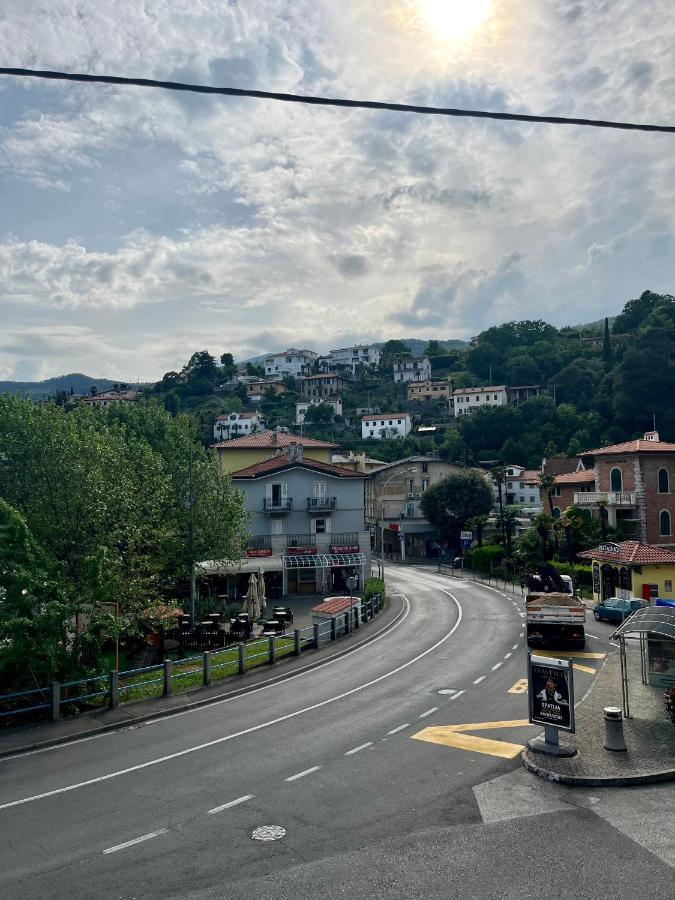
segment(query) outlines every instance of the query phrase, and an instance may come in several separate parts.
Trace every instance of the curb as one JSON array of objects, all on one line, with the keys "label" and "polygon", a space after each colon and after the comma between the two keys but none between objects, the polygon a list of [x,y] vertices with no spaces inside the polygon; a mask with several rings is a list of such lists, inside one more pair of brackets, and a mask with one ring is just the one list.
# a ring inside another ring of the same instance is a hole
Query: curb
[{"label": "curb", "polygon": [[675,769],[662,770],[657,772],[633,775],[600,777],[565,775],[553,772],[535,764],[527,756],[527,751],[523,751],[521,757],[524,768],[531,773],[548,781],[573,786],[601,787],[606,786],[627,786],[663,782],[675,780]]},{"label": "curb", "polygon": [[[69,735],[64,735],[16,747],[0,750],[0,759],[16,756],[78,741],[110,732],[124,729],[137,724],[170,717],[175,714],[207,706],[229,698],[246,695],[264,686],[283,682],[298,674],[310,671],[330,661],[347,655],[357,649],[370,643],[390,629],[403,617],[405,609],[402,602],[401,607],[394,617],[380,629],[357,643],[325,656],[321,650],[313,651],[319,658],[307,664],[250,685],[246,685],[205,698],[191,701],[163,710],[156,710],[150,713],[136,715],[124,720],[100,725]],[[257,670],[250,670],[239,678],[245,678],[247,674],[257,674]],[[282,659],[281,663],[299,658],[290,656]],[[387,606],[393,601],[386,600]]]}]

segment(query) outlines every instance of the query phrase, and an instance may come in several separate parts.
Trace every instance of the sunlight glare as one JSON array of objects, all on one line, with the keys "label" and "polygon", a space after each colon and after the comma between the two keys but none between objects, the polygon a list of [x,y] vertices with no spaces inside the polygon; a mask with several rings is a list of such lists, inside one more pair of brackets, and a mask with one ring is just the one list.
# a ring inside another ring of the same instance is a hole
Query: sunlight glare
[{"label": "sunlight glare", "polygon": [[490,0],[418,0],[420,13],[427,26],[442,40],[460,40],[468,37],[478,30],[485,20],[489,11]]}]

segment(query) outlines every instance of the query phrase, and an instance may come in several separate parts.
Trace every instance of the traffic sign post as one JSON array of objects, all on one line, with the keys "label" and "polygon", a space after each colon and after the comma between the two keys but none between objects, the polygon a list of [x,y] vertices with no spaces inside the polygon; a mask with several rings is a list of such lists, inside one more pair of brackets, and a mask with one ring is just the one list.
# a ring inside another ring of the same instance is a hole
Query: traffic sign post
[{"label": "traffic sign post", "polygon": [[528,653],[528,688],[529,722],[544,726],[544,740],[539,737],[528,741],[528,746],[532,751],[555,756],[572,756],[576,754],[576,748],[559,744],[559,730],[575,733],[573,674],[573,667],[570,659],[553,659]]}]

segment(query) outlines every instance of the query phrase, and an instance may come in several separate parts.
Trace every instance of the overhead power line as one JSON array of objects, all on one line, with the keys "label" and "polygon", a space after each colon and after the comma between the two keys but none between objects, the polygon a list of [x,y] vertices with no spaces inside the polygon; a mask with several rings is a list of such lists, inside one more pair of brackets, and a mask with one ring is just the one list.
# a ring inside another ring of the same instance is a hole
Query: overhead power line
[{"label": "overhead power line", "polygon": [[244,97],[312,105],[367,109],[453,117],[464,117],[560,125],[569,125],[650,132],[675,133],[675,126],[660,125],[568,117],[531,115],[525,114],[426,106],[365,100],[357,100],[253,90],[147,79],[17,68],[0,67],[0,75],[90,83],[96,83],[154,88],[177,91],[216,95]]}]

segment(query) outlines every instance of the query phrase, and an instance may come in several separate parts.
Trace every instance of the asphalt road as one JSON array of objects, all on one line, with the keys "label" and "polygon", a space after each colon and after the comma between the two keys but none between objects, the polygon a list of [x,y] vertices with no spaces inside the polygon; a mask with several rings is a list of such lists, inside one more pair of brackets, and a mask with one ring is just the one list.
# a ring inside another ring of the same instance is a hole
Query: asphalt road
[{"label": "asphalt road", "polygon": [[[549,787],[521,770],[517,747],[537,731],[526,724],[524,605],[521,598],[469,582],[437,576],[430,570],[388,567],[388,590],[402,594],[406,614],[394,628],[369,645],[294,678],[203,708],[65,746],[0,761],[0,895],[4,897],[194,897],[443,896],[615,896],[617,877],[623,894],[632,896],[673,897],[669,853],[635,823],[635,810],[646,803],[644,818],[672,805],[672,794],[656,789],[612,806],[581,800],[585,794],[550,796]],[[609,646],[612,627],[589,618],[587,651],[598,655],[579,659],[575,679],[577,699],[583,695]],[[429,742],[427,729],[459,724],[481,726],[451,735],[448,743]]]}]

